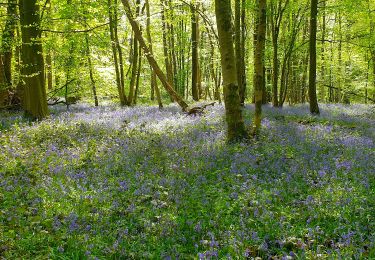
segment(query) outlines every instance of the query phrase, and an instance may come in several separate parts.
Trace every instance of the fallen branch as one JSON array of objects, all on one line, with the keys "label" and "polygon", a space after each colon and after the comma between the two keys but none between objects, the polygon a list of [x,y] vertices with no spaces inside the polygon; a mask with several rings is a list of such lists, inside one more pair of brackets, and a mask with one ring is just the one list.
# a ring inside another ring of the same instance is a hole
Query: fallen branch
[{"label": "fallen branch", "polygon": [[200,106],[191,108],[187,113],[189,115],[202,115],[205,111],[206,107],[210,106],[214,106],[216,102],[214,102]]}]

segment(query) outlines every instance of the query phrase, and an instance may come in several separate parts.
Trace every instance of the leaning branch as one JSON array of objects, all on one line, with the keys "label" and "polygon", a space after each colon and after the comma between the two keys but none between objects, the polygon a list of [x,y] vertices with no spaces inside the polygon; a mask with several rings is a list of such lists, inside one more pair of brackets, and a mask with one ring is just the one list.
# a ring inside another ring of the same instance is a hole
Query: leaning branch
[{"label": "leaning branch", "polygon": [[185,111],[188,109],[188,105],[178,93],[174,89],[168,81],[166,76],[159,66],[142,35],[141,31],[138,24],[135,20],[128,0],[122,0],[126,15],[134,33],[134,37],[136,38],[144,52],[147,59],[150,65],[151,66],[161,82],[163,86],[171,97],[180,105],[183,111]]},{"label": "leaning branch", "polygon": [[[346,94],[355,96],[367,99],[374,103],[375,103],[375,99],[373,99],[369,97],[364,96],[354,92],[350,91],[349,92],[344,92],[347,93]],[[326,87],[332,89],[343,91],[343,90],[336,87],[328,85],[323,85]],[[344,90],[345,91],[345,88]]]}]

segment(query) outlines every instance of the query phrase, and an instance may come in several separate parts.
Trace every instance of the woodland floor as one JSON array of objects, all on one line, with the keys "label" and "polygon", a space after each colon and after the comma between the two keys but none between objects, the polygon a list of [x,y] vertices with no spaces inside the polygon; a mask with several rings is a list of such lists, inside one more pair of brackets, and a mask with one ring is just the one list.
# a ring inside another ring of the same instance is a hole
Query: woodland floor
[{"label": "woodland floor", "polygon": [[[1,112],[0,120],[0,258],[50,259],[174,259],[211,258],[240,259],[256,257],[279,259],[300,259],[375,258],[375,107],[360,105],[321,105],[322,115],[316,118],[309,115],[307,106],[287,107],[280,109],[265,107],[262,132],[259,140],[235,145],[226,145],[222,106],[208,107],[204,116],[186,116],[178,107],[170,106],[161,111],[154,107],[120,108],[116,106],[91,107],[84,105],[74,105],[68,113],[64,107],[54,107],[50,118],[40,123],[26,123],[18,113]],[[246,109],[246,125],[250,124],[254,108],[249,105]]]}]

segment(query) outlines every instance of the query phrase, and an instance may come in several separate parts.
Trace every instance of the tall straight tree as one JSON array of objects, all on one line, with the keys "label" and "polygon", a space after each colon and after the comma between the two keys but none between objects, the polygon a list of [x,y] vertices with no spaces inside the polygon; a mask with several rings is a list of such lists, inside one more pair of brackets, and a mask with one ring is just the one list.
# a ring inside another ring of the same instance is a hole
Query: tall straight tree
[{"label": "tall straight tree", "polygon": [[19,4],[20,20],[22,35],[21,59],[22,63],[21,74],[21,82],[23,89],[22,97],[23,105],[26,115],[34,119],[42,119],[49,114],[48,109],[46,95],[44,75],[44,65],[42,45],[40,38],[41,34],[40,24],[39,7],[36,0],[20,0]]},{"label": "tall straight tree", "polygon": [[124,85],[124,80],[123,59],[121,47],[119,43],[117,26],[118,28],[117,7],[117,0],[111,1],[113,0],[108,0],[108,8],[109,24],[111,44],[114,63],[117,87],[121,106],[128,104],[128,99],[125,92]]},{"label": "tall straight tree", "polygon": [[[138,42],[138,41],[134,36],[132,44],[132,51],[131,60],[132,68],[130,81],[129,86],[128,105],[130,106],[134,104],[135,98],[135,91],[137,80],[137,74],[139,65],[140,50]],[[140,0],[136,0],[135,16],[138,17],[140,14],[141,9],[140,4]],[[142,30],[141,26],[139,30]]]},{"label": "tall straight tree", "polygon": [[279,106],[278,97],[278,90],[279,72],[279,68],[278,51],[279,45],[278,43],[279,39],[279,35],[284,13],[289,3],[289,0],[271,0],[270,3],[271,11],[270,18],[272,38],[273,54],[273,79],[272,83],[273,95],[273,106]]},{"label": "tall straight tree", "polygon": [[11,67],[12,63],[12,50],[14,45],[15,31],[16,26],[17,22],[17,0],[9,0],[7,8],[7,18],[5,26],[2,35],[0,53],[0,91],[3,87],[7,88],[11,87],[12,83],[12,71]]},{"label": "tall straight tree", "polygon": [[240,97],[241,105],[244,105],[245,101],[246,83],[245,55],[244,43],[245,41],[245,1],[236,0],[235,5],[235,43],[236,65],[239,89],[239,93]]},{"label": "tall straight tree", "polygon": [[255,107],[254,130],[255,135],[259,131],[261,124],[261,119],[263,95],[263,90],[265,89],[264,68],[265,45],[266,33],[266,9],[267,5],[266,0],[257,0],[258,11],[257,26],[256,31],[257,39],[255,48],[254,67],[255,99]]},{"label": "tall straight tree", "polygon": [[[151,73],[151,98],[153,101],[155,93],[158,102],[159,108],[162,108],[163,106],[158,85],[157,84],[157,78],[156,74],[150,65]],[[151,32],[151,18],[149,0],[145,0],[146,16],[147,14],[146,26],[147,38],[149,45],[149,49],[152,56],[153,54],[153,50]]]},{"label": "tall straight tree", "polygon": [[168,19],[167,15],[166,6],[167,6],[165,0],[161,0],[161,7],[162,9],[161,14],[162,24],[163,42],[164,62],[165,62],[166,74],[167,80],[174,89],[174,85],[173,74],[173,67],[171,57],[171,55],[169,55],[169,44],[168,38],[169,40]]},{"label": "tall straight tree", "polygon": [[199,24],[198,15],[196,11],[197,6],[193,3],[190,5],[191,11],[191,22],[192,30],[191,28],[192,50],[192,96],[195,101],[198,101],[200,97],[201,93],[199,91],[200,87],[198,86],[200,85],[199,78],[200,80],[199,73],[199,52],[198,48],[199,44],[198,45],[199,33]]},{"label": "tall straight tree", "polygon": [[309,84],[309,94],[310,108],[310,112],[313,114],[318,114],[320,113],[318,104],[317,100],[316,87],[316,65],[317,67],[316,60],[316,54],[317,22],[318,4],[318,0],[311,0],[311,5],[310,28],[310,43],[309,47],[310,57],[310,61]]},{"label": "tall straight tree", "polygon": [[227,136],[229,142],[234,142],[246,138],[247,134],[245,128],[239,94],[239,90],[237,77],[236,62],[232,35],[233,37],[231,1],[229,0],[215,0],[215,9],[220,49],[223,81],[226,123],[228,127]]}]

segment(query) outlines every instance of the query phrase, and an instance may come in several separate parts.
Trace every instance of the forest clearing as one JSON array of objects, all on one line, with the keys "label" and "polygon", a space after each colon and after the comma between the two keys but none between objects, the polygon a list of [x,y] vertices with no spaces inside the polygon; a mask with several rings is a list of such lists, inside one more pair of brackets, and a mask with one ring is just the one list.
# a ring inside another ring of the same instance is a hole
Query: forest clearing
[{"label": "forest clearing", "polygon": [[0,4],[0,259],[271,259],[375,259],[375,0],[57,0],[2,0]]}]

